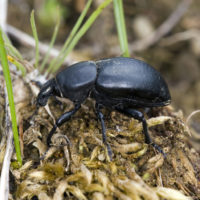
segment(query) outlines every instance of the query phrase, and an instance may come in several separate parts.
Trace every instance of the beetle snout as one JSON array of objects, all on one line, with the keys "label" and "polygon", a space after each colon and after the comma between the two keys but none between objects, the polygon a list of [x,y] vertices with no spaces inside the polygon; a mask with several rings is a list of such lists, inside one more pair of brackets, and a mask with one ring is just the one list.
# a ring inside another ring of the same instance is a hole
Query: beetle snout
[{"label": "beetle snout", "polygon": [[36,100],[36,103],[37,107],[44,106],[47,104],[48,98],[49,97],[42,95],[44,94],[39,94]]}]

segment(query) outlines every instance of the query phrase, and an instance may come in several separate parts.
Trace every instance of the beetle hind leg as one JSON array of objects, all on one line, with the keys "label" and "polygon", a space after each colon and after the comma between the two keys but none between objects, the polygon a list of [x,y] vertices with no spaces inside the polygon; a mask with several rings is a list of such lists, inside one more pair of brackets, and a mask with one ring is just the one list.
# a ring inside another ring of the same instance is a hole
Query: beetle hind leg
[{"label": "beetle hind leg", "polygon": [[143,132],[145,136],[145,143],[150,144],[159,152],[162,153],[163,156],[166,157],[166,155],[161,148],[157,144],[153,143],[153,142],[148,132],[148,126],[145,118],[144,117],[143,113],[137,110],[132,109],[128,108],[123,109],[119,108],[115,109],[122,113],[129,116],[133,117],[133,118],[138,120],[138,121],[142,122],[143,130]]},{"label": "beetle hind leg", "polygon": [[109,158],[110,158],[110,161],[112,161],[112,151],[109,143],[107,142],[106,129],[105,123],[103,117],[104,117],[101,111],[100,110],[100,105],[98,104],[96,104],[95,109],[96,107],[96,112],[97,116],[101,123],[102,131],[102,138],[103,142],[107,149]]}]

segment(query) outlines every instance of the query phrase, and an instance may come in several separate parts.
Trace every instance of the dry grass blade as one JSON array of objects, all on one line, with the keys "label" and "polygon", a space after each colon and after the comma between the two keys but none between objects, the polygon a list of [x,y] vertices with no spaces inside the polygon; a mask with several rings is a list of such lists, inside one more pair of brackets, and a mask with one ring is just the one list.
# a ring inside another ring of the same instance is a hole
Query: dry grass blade
[{"label": "dry grass blade", "polygon": [[9,195],[9,177],[10,163],[13,151],[13,135],[11,123],[10,118],[10,112],[8,100],[8,96],[7,93],[6,88],[4,89],[6,96],[6,101],[5,105],[6,111],[6,129],[5,127],[7,137],[7,141],[5,153],[4,157],[3,164],[1,172],[0,189],[0,196],[2,200],[7,200]]},{"label": "dry grass blade", "polygon": [[192,198],[191,197],[187,197],[184,195],[179,191],[169,188],[161,187],[157,187],[156,189],[155,187],[155,192],[161,197],[168,200],[192,200]]}]

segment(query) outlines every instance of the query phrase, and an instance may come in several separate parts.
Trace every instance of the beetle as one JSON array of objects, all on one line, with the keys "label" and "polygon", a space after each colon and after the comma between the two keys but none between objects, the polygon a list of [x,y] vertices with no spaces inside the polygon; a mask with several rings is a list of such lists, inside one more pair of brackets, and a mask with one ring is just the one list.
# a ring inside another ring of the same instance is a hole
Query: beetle
[{"label": "beetle", "polygon": [[41,89],[37,97],[36,102],[37,106],[45,106],[50,96],[56,96],[70,99],[74,104],[73,110],[65,113],[59,117],[47,137],[47,145],[50,146],[51,139],[57,128],[70,119],[79,109],[82,103],[89,97],[93,98],[96,102],[95,109],[97,116],[101,124],[103,144],[106,146],[110,159],[112,159],[112,151],[106,136],[106,129],[103,114],[101,110],[103,106],[120,112],[126,115],[134,118],[142,122],[143,130],[145,137],[145,143],[150,144],[156,149],[164,155],[165,155],[161,148],[153,142],[148,132],[148,128],[146,120],[142,112],[139,111],[138,108],[148,108],[165,106],[171,103],[171,96],[167,85],[160,73],[148,64],[143,61],[131,58],[119,57],[115,57],[113,58],[104,59],[97,61],[85,61],[74,64],[66,68],[60,72],[53,78],[46,82]]}]

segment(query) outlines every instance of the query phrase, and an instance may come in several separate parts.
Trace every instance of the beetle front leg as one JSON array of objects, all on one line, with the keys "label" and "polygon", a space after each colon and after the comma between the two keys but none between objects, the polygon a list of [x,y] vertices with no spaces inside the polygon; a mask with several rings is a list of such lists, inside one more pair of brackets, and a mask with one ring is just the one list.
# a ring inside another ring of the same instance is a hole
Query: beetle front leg
[{"label": "beetle front leg", "polygon": [[102,138],[103,142],[107,149],[108,153],[108,155],[111,161],[112,161],[112,151],[110,146],[108,142],[107,143],[106,128],[105,123],[103,117],[104,119],[104,117],[101,111],[100,110],[100,105],[98,104],[97,103],[95,107],[96,109],[96,113],[98,117],[99,121],[100,119],[102,130]]},{"label": "beetle front leg", "polygon": [[59,117],[56,121],[56,122],[48,135],[47,140],[47,144],[49,148],[51,140],[51,139],[57,128],[58,127],[60,126],[71,118],[71,116],[75,114],[78,109],[79,111],[79,109],[81,105],[79,104],[74,106],[76,107],[71,111],[65,113]]},{"label": "beetle front leg", "polygon": [[161,153],[162,153],[165,158],[166,156],[166,155],[160,147],[154,143],[153,143],[151,138],[148,132],[148,126],[145,118],[144,117],[143,113],[137,110],[132,109],[128,108],[124,109],[118,108],[120,109],[116,109],[120,112],[126,115],[133,117],[133,118],[138,120],[138,121],[142,122],[143,130],[143,132],[145,136],[145,143],[150,144]]}]

